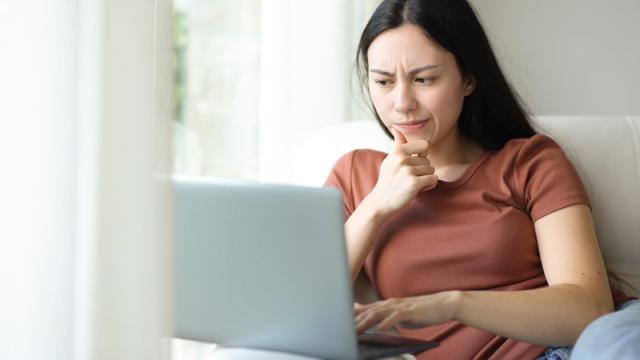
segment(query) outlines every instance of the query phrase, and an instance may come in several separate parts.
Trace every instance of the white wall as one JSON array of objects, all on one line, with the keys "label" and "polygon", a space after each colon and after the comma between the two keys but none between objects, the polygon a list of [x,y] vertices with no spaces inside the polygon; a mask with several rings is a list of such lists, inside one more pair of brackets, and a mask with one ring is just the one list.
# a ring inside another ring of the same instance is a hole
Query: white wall
[{"label": "white wall", "polygon": [[640,1],[636,0],[528,0],[524,1],[504,0],[470,0],[477,10],[493,44],[503,68],[534,114],[609,115],[640,114]]}]

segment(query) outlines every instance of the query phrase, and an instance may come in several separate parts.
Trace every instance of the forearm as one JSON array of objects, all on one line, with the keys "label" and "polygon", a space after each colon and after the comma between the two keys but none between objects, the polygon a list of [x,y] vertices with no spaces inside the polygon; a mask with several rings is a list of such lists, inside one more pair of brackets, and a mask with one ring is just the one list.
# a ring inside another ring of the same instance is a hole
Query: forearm
[{"label": "forearm", "polygon": [[347,254],[351,275],[352,284],[354,283],[375,241],[378,236],[384,220],[383,215],[373,207],[368,205],[366,197],[349,218],[345,224],[345,234],[347,246]]},{"label": "forearm", "polygon": [[593,320],[611,310],[611,304],[599,304],[580,287],[576,285],[563,284],[540,289],[521,291],[482,291],[462,292],[458,293],[458,303],[454,318],[464,324],[503,336],[531,343],[549,346],[572,346],[583,329]]}]

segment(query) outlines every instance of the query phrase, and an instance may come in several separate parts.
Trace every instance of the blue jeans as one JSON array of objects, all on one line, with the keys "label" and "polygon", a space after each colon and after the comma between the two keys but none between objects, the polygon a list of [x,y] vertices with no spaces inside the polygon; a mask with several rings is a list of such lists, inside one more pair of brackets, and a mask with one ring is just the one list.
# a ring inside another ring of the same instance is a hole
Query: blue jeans
[{"label": "blue jeans", "polygon": [[596,319],[586,327],[579,337],[574,347],[549,347],[535,360],[566,360],[570,359],[579,360],[611,359],[622,360],[640,359],[640,300],[634,299],[618,305],[616,311]]}]

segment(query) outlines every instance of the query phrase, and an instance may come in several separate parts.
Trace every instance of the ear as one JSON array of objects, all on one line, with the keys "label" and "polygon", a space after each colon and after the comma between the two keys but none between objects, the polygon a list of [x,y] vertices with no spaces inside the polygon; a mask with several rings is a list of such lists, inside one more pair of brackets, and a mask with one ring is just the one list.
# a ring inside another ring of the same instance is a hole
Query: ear
[{"label": "ear", "polygon": [[470,76],[467,76],[465,80],[464,95],[465,96],[467,96],[474,92],[476,88],[476,82],[474,78]]}]

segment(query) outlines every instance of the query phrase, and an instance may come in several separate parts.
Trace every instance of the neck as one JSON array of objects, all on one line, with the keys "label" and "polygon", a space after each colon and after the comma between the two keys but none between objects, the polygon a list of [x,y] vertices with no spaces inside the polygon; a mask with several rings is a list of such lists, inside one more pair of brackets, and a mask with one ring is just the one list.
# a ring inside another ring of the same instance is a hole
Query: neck
[{"label": "neck", "polygon": [[434,169],[458,165],[466,165],[471,163],[477,159],[483,152],[483,148],[472,141],[463,137],[456,131],[452,131],[450,136],[430,146],[428,157]]}]

